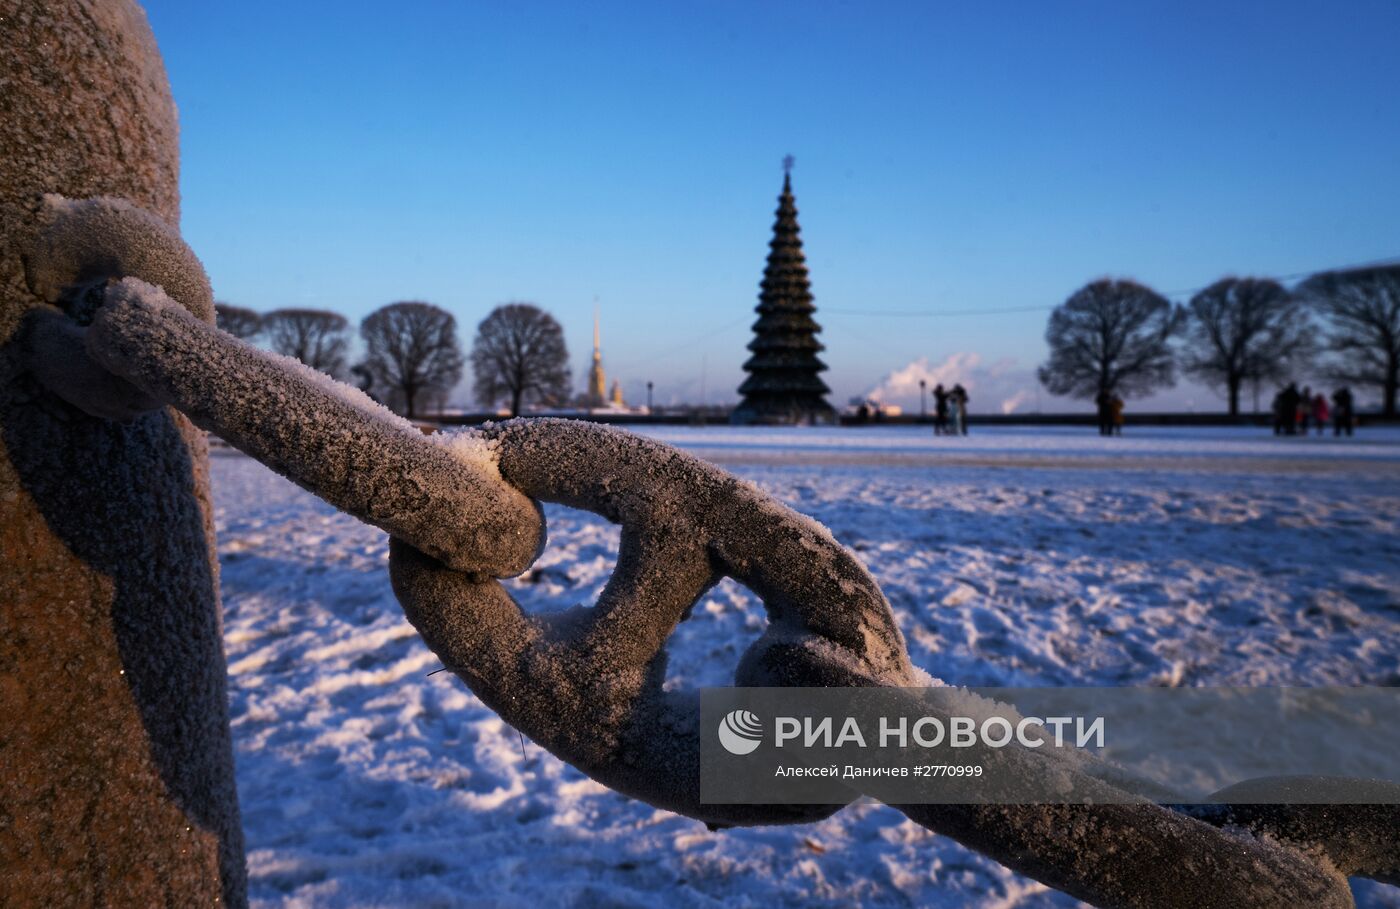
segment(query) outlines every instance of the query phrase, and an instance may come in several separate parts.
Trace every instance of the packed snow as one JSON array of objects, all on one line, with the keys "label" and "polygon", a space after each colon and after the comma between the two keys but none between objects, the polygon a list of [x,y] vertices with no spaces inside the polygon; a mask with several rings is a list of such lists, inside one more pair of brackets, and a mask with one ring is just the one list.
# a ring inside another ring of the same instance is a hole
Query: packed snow
[{"label": "packed snow", "polygon": [[[918,427],[848,429],[651,429],[646,432],[724,466],[825,525],[865,561],[889,598],[917,666],[961,685],[1400,685],[1400,430],[1363,430],[1355,439],[1275,438],[1263,430],[1133,429],[1122,439],[1099,439],[1091,429],[1004,429],[939,440]],[[235,452],[221,451],[213,464],[236,756],[254,905],[268,907],[472,906],[1072,906],[1076,903],[908,821],[894,810],[863,801],[814,826],[716,830],[611,793],[517,734],[445,671],[408,625],[388,586],[386,538]],[[533,568],[507,585],[528,610],[553,610],[597,599],[617,554],[619,529],[588,513],[547,505],[549,544]],[[763,608],[747,590],[727,580],[707,595],[669,642],[671,686],[730,685],[737,658],[765,626]],[[1354,884],[1361,907],[1400,907],[1400,890],[1360,880]]]}]

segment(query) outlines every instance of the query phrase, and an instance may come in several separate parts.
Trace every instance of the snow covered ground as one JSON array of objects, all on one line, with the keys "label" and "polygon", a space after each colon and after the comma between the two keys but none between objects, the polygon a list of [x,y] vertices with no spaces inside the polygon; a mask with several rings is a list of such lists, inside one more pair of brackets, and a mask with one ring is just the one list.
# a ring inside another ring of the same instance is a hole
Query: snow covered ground
[{"label": "snow covered ground", "polygon": [[[895,608],[915,662],[946,681],[972,685],[1400,684],[1400,431],[1376,429],[1351,440],[1276,439],[1259,430],[1130,429],[1127,438],[1105,440],[1084,429],[1002,429],[938,441],[918,427],[760,430],[664,428],[650,433],[720,463],[825,524],[867,562]],[[219,452],[213,462],[236,754],[254,904],[269,907],[490,906],[513,907],[923,906],[1036,907],[1077,905],[872,803],[857,804],[816,826],[718,831],[623,798],[589,781],[504,725],[436,662],[403,618],[388,587],[384,535],[337,512],[237,453]],[[616,556],[618,530],[592,515],[550,506],[548,548],[533,570],[510,586],[527,609],[556,609],[597,596]],[[689,685],[728,685],[735,661],[763,625],[761,604],[728,581],[713,591],[670,642],[672,676]],[[1362,907],[1400,907],[1400,890],[1362,882],[1355,886]]]}]

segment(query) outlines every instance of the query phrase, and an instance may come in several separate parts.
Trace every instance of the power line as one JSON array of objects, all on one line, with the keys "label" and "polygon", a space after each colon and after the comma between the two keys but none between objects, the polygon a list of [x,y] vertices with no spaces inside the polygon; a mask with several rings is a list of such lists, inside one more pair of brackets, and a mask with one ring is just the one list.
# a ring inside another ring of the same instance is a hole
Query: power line
[{"label": "power line", "polygon": [[[932,318],[1006,314],[1054,310],[1058,304],[1043,304],[1012,307],[948,310],[871,310],[822,307],[818,312],[826,314],[897,318]],[[1285,282],[1305,278],[1320,273],[1400,265],[1400,256],[1368,262],[1271,276],[1273,281]],[[1193,296],[1211,285],[1204,285],[1199,287],[1171,291],[1159,292],[1167,299]]]},{"label": "power line", "polygon": [[[1362,263],[1297,272],[1273,276],[1264,276],[1265,279],[1271,279],[1282,283],[1310,277],[1316,274],[1331,272],[1342,272],[1373,268],[1385,267],[1400,264],[1400,256],[1396,256]],[[1193,295],[1211,285],[1176,291],[1162,292],[1163,296],[1170,298]]]},{"label": "power line", "polygon": [[1049,310],[1055,308],[1055,305],[1018,306],[1017,307],[927,311],[869,310],[821,307],[817,310],[819,314],[861,315],[887,317],[918,317],[969,316],[1014,313]]},{"label": "power line", "polygon": [[[1059,304],[1043,304],[1023,306],[953,310],[868,310],[819,307],[818,314],[900,318],[964,317],[971,316],[1009,314],[1054,310]],[[754,317],[751,313],[746,313],[715,328],[692,337],[683,342],[652,353],[643,358],[611,365],[612,371],[635,373],[639,367],[647,366],[689,348],[693,348],[698,343],[728,331]],[[1400,265],[1400,256],[1362,263],[1272,276],[1273,280],[1284,282],[1308,277],[1318,273]],[[1194,295],[1210,285],[1164,292],[1163,296],[1171,299]],[[874,339],[862,338],[873,343]]]},{"label": "power line", "polygon": [[614,364],[609,367],[613,372],[635,372],[638,367],[649,365],[683,350],[693,347],[696,343],[730,330],[754,317],[750,312],[745,314],[716,328],[690,338],[684,342],[671,346],[650,354],[644,358],[625,361],[619,366]]}]

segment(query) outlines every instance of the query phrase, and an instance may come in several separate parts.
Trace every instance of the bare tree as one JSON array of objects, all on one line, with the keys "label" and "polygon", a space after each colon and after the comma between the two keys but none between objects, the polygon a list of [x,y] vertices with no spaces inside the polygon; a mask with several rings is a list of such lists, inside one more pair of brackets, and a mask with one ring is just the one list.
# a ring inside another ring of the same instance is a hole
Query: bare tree
[{"label": "bare tree", "polygon": [[215,306],[217,327],[241,340],[248,340],[260,334],[262,330],[262,317],[254,310],[216,301]]},{"label": "bare tree", "polygon": [[1386,266],[1317,274],[1304,281],[1297,290],[1324,318],[1326,325],[1326,347],[1332,354],[1326,367],[1329,374],[1341,381],[1381,389],[1383,414],[1391,418],[1397,414],[1397,389],[1400,385],[1400,266]]},{"label": "bare tree", "polygon": [[360,333],[366,344],[366,359],[356,371],[369,379],[374,389],[393,403],[400,404],[406,416],[413,418],[418,415],[418,407],[428,397],[445,395],[461,379],[464,360],[456,332],[456,320],[450,313],[434,304],[418,301],[405,301],[387,305],[370,314],[361,322]]},{"label": "bare tree", "polygon": [[1187,341],[1182,364],[1184,371],[1226,391],[1230,415],[1239,415],[1239,391],[1246,380],[1283,379],[1306,362],[1314,348],[1315,329],[1302,303],[1273,279],[1225,278],[1196,294],[1188,304]]},{"label": "bare tree", "polygon": [[1101,394],[1140,395],[1175,384],[1175,364],[1169,341],[1180,328],[1184,316],[1183,309],[1150,289],[1133,281],[1101,279],[1083,287],[1052,312],[1045,335],[1051,358],[1037,371],[1040,382],[1053,394],[1093,399]]},{"label": "bare tree", "polygon": [[530,303],[512,302],[497,307],[480,323],[471,354],[477,400],[489,408],[504,397],[509,397],[512,416],[518,416],[525,400],[549,405],[563,402],[569,396],[570,386],[567,350],[559,323],[549,314]]},{"label": "bare tree", "polygon": [[269,345],[275,352],[298,359],[305,364],[332,376],[340,376],[344,371],[349,339],[348,332],[349,324],[345,317],[331,311],[295,308],[274,310],[262,318],[263,330]]}]

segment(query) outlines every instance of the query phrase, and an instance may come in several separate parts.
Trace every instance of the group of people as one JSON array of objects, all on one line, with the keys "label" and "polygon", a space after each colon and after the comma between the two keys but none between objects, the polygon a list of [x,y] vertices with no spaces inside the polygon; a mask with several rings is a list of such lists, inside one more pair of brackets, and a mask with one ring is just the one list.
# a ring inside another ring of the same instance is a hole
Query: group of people
[{"label": "group of people", "polygon": [[1124,401],[1118,394],[1102,389],[1095,398],[1099,434],[1104,436],[1121,435],[1124,421]]},{"label": "group of people", "polygon": [[1314,395],[1307,385],[1300,391],[1295,383],[1291,383],[1276,394],[1273,403],[1274,435],[1307,435],[1311,426],[1315,427],[1317,435],[1323,435],[1327,424],[1331,421],[1334,436],[1352,435],[1355,421],[1352,393],[1346,385],[1332,392],[1330,404],[1326,395],[1320,391]]},{"label": "group of people", "polygon": [[967,405],[970,399],[966,389],[959,383],[947,390],[940,382],[933,390],[935,406],[935,416],[934,427],[935,435],[967,435]]}]

